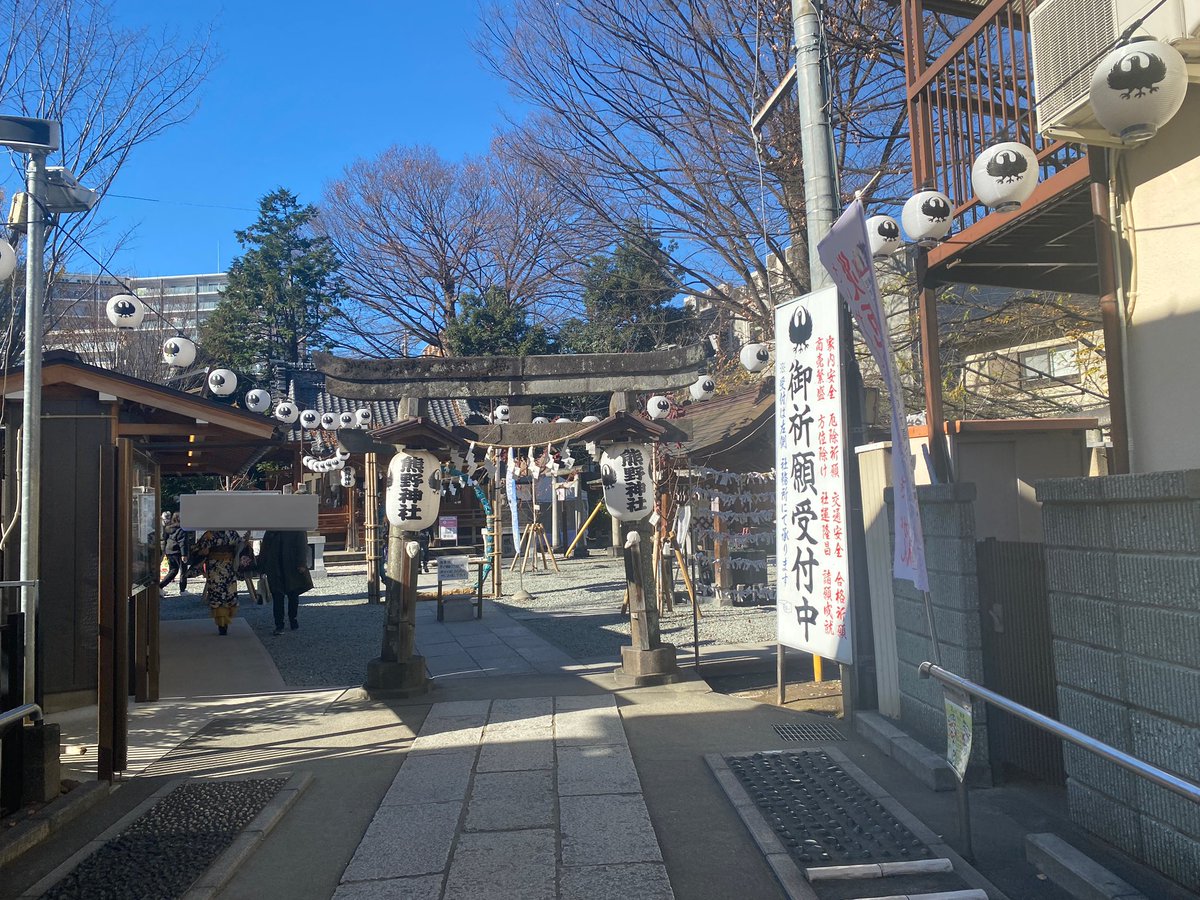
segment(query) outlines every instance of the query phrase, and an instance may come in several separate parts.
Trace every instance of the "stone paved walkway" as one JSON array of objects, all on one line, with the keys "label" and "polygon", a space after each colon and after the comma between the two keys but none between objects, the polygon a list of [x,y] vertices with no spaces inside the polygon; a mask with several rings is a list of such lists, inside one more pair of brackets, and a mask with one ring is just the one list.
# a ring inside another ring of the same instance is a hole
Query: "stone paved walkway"
[{"label": "stone paved walkway", "polygon": [[417,652],[425,658],[428,671],[432,677],[444,679],[457,677],[536,674],[556,674],[577,663],[574,659],[505,614],[489,600],[484,600],[484,616],[477,620],[436,622],[436,602],[422,602],[417,606]]},{"label": "stone paved walkway", "polygon": [[613,696],[563,696],[505,700],[458,701],[435,703],[345,872],[333,900],[373,900],[402,897],[418,900],[614,900],[673,900],[673,894]]}]

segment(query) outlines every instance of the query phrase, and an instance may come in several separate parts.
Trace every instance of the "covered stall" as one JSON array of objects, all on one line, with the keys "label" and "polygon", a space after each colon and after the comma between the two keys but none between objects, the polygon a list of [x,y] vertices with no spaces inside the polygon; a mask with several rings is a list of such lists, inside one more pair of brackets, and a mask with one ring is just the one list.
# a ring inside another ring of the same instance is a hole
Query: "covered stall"
[{"label": "covered stall", "polygon": [[[98,704],[100,712],[101,776],[124,768],[124,724],[127,699],[156,700],[158,692],[158,602],[160,478],[172,474],[239,475],[281,447],[272,419],[219,402],[85,364],[74,353],[55,351],[45,354],[43,364],[39,607],[36,697],[48,712]],[[6,528],[19,513],[19,429],[22,413],[22,369],[0,371],[3,482],[0,488],[0,513]],[[17,530],[12,529],[0,552],[0,579],[18,579]],[[16,591],[6,591],[0,599],[3,616],[19,615],[20,601]]]}]

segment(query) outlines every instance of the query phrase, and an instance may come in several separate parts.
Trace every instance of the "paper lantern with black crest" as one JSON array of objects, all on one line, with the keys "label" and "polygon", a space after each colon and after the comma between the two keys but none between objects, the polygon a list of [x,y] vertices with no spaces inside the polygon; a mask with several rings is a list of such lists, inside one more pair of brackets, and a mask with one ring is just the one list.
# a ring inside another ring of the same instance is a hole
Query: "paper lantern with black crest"
[{"label": "paper lantern with black crest", "polygon": [[940,191],[934,190],[923,190],[910,197],[903,206],[901,219],[904,231],[912,241],[924,247],[934,246],[949,233],[953,225],[952,215],[953,206],[948,196]]},{"label": "paper lantern with black crest", "polygon": [[236,391],[238,382],[237,376],[232,370],[224,368],[213,369],[208,375],[207,380],[208,389],[215,395],[222,397],[230,396]]}]

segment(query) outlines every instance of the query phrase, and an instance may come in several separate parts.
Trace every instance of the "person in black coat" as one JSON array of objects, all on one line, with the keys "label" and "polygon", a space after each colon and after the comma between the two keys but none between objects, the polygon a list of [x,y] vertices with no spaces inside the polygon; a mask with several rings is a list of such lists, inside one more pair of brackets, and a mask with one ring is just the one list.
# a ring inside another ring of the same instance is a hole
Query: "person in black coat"
[{"label": "person in black coat", "polygon": [[286,598],[288,617],[292,631],[298,629],[298,603],[300,595],[313,587],[308,567],[307,533],[303,531],[268,531],[264,534],[259,555],[259,570],[265,577],[273,598],[275,626],[274,635],[282,634],[284,630],[284,606]]}]

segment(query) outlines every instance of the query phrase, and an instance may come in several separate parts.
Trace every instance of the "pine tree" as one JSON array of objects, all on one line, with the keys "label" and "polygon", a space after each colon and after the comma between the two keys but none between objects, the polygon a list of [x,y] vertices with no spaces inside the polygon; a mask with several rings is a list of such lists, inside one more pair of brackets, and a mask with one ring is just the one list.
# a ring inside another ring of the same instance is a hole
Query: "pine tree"
[{"label": "pine tree", "polygon": [[468,357],[505,356],[522,356],[546,353],[549,349],[548,338],[543,325],[530,325],[526,309],[513,304],[504,289],[493,287],[487,290],[482,297],[472,294],[462,294],[458,296],[459,313],[445,328],[445,342],[452,355]]},{"label": "pine tree", "polygon": [[314,235],[311,224],[317,212],[312,205],[301,205],[296,195],[280,187],[260,199],[258,221],[235,234],[246,252],[230,266],[228,286],[221,302],[201,329],[200,343],[210,358],[242,371],[266,371],[272,359],[296,364],[314,350],[326,349],[331,344],[323,331],[328,323],[340,314],[340,305],[346,294],[337,259],[326,237]]},{"label": "pine tree", "polygon": [[672,247],[664,245],[656,233],[644,226],[633,225],[610,254],[595,255],[589,260],[583,279],[584,318],[568,320],[560,330],[559,341],[567,352],[586,353],[649,351],[677,339],[687,316],[685,310],[669,305],[678,292],[677,270],[671,260]]}]

